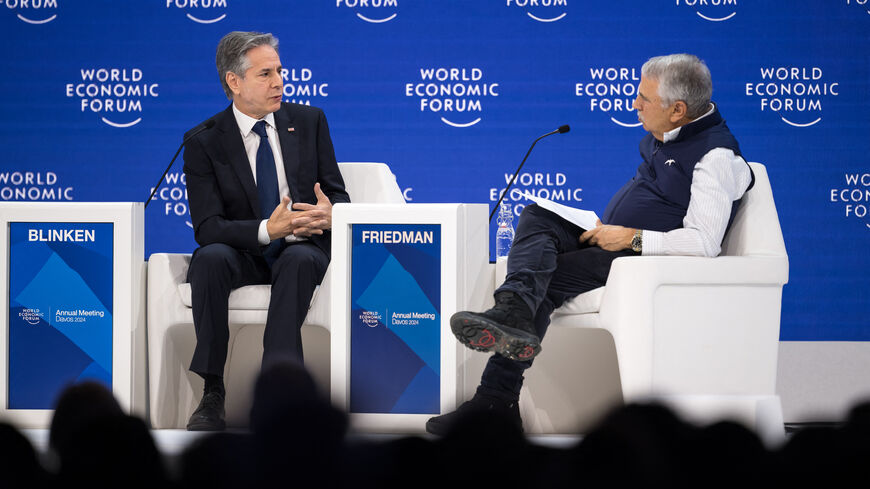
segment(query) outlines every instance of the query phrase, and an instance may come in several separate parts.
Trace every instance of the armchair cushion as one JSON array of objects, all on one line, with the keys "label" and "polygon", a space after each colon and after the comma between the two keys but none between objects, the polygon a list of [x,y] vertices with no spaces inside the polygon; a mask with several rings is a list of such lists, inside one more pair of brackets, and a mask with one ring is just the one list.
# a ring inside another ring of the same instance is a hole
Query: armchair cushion
[{"label": "armchair cushion", "polygon": [[599,312],[606,287],[600,287],[579,295],[567,301],[555,311],[559,315],[575,315]]},{"label": "armchair cushion", "polygon": [[[268,310],[270,296],[271,286],[267,284],[261,285],[251,285],[235,289],[230,293],[229,300],[229,309],[236,310]],[[186,282],[178,285],[178,290],[183,304],[187,307],[192,307],[191,296],[191,289],[190,284]],[[315,291],[315,295],[312,299],[312,303],[317,295],[317,291]]]}]

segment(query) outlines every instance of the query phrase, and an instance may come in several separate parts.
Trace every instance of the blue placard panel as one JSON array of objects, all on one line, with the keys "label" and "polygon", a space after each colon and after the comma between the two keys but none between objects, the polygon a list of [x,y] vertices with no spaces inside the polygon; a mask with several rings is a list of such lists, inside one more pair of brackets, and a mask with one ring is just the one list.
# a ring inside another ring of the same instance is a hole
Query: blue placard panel
[{"label": "blue placard panel", "polygon": [[352,229],[351,297],[350,413],[371,413],[431,414],[440,412],[440,354],[441,244],[440,225],[398,224],[381,225],[355,224]]},{"label": "blue placard panel", "polygon": [[112,388],[113,279],[113,223],[49,223],[15,222],[9,224],[10,248],[9,294],[8,409],[52,409],[57,395],[68,383],[86,379],[99,381]]}]

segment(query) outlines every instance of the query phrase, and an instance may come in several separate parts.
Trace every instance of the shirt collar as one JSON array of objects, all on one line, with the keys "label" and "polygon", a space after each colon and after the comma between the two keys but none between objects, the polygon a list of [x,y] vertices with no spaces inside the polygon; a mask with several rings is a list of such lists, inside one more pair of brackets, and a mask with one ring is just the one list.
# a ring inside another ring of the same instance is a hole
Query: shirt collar
[{"label": "shirt collar", "polygon": [[[681,126],[669,131],[668,131],[663,134],[663,138],[662,142],[665,143],[675,140],[678,137],[680,130],[683,126]],[[712,114],[715,110],[715,104],[711,102],[709,110],[701,116],[691,122],[697,121]]]},{"label": "shirt collar", "polygon": [[275,128],[274,117],[274,113],[269,113],[262,119],[255,119],[243,113],[233,104],[232,107],[237,124],[243,137],[247,137],[251,132],[254,125],[260,120],[266,121],[267,125]]}]

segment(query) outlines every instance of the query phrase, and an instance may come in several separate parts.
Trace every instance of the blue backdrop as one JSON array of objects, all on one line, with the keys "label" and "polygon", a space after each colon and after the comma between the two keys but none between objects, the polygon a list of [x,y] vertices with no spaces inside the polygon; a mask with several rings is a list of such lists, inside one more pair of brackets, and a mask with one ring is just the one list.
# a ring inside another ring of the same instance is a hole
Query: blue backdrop
[{"label": "blue backdrop", "polygon": [[[573,131],[541,142],[527,164],[519,186],[566,203],[602,212],[611,194],[633,174],[638,163],[637,143],[644,134],[631,107],[642,63],[650,56],[689,51],[706,60],[714,76],[714,96],[747,158],[768,165],[791,263],[790,282],[784,289],[782,340],[870,340],[868,276],[870,233],[870,167],[866,156],[870,151],[870,1],[842,0],[745,2],[741,0],[627,0],[608,2],[569,0],[167,0],[139,1],[1,0],[0,29],[6,47],[0,69],[0,141],[4,150],[0,172],[0,197],[4,200],[144,201],[180,141],[183,132],[227,106],[214,66],[215,45],[230,30],[267,30],[280,38],[286,100],[313,104],[326,110],[339,161],[381,161],[390,164],[409,202],[492,202],[534,137],[568,123]],[[146,213],[146,252],[190,252],[194,247],[179,163]]]}]

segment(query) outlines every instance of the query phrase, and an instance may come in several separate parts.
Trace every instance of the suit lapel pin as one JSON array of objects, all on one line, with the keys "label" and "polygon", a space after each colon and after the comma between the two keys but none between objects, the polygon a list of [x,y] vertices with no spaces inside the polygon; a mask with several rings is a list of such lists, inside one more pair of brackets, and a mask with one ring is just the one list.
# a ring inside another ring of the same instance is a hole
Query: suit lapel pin
[{"label": "suit lapel pin", "polygon": [[295,128],[293,127],[288,127],[287,130],[289,132],[294,132],[295,130]]}]

